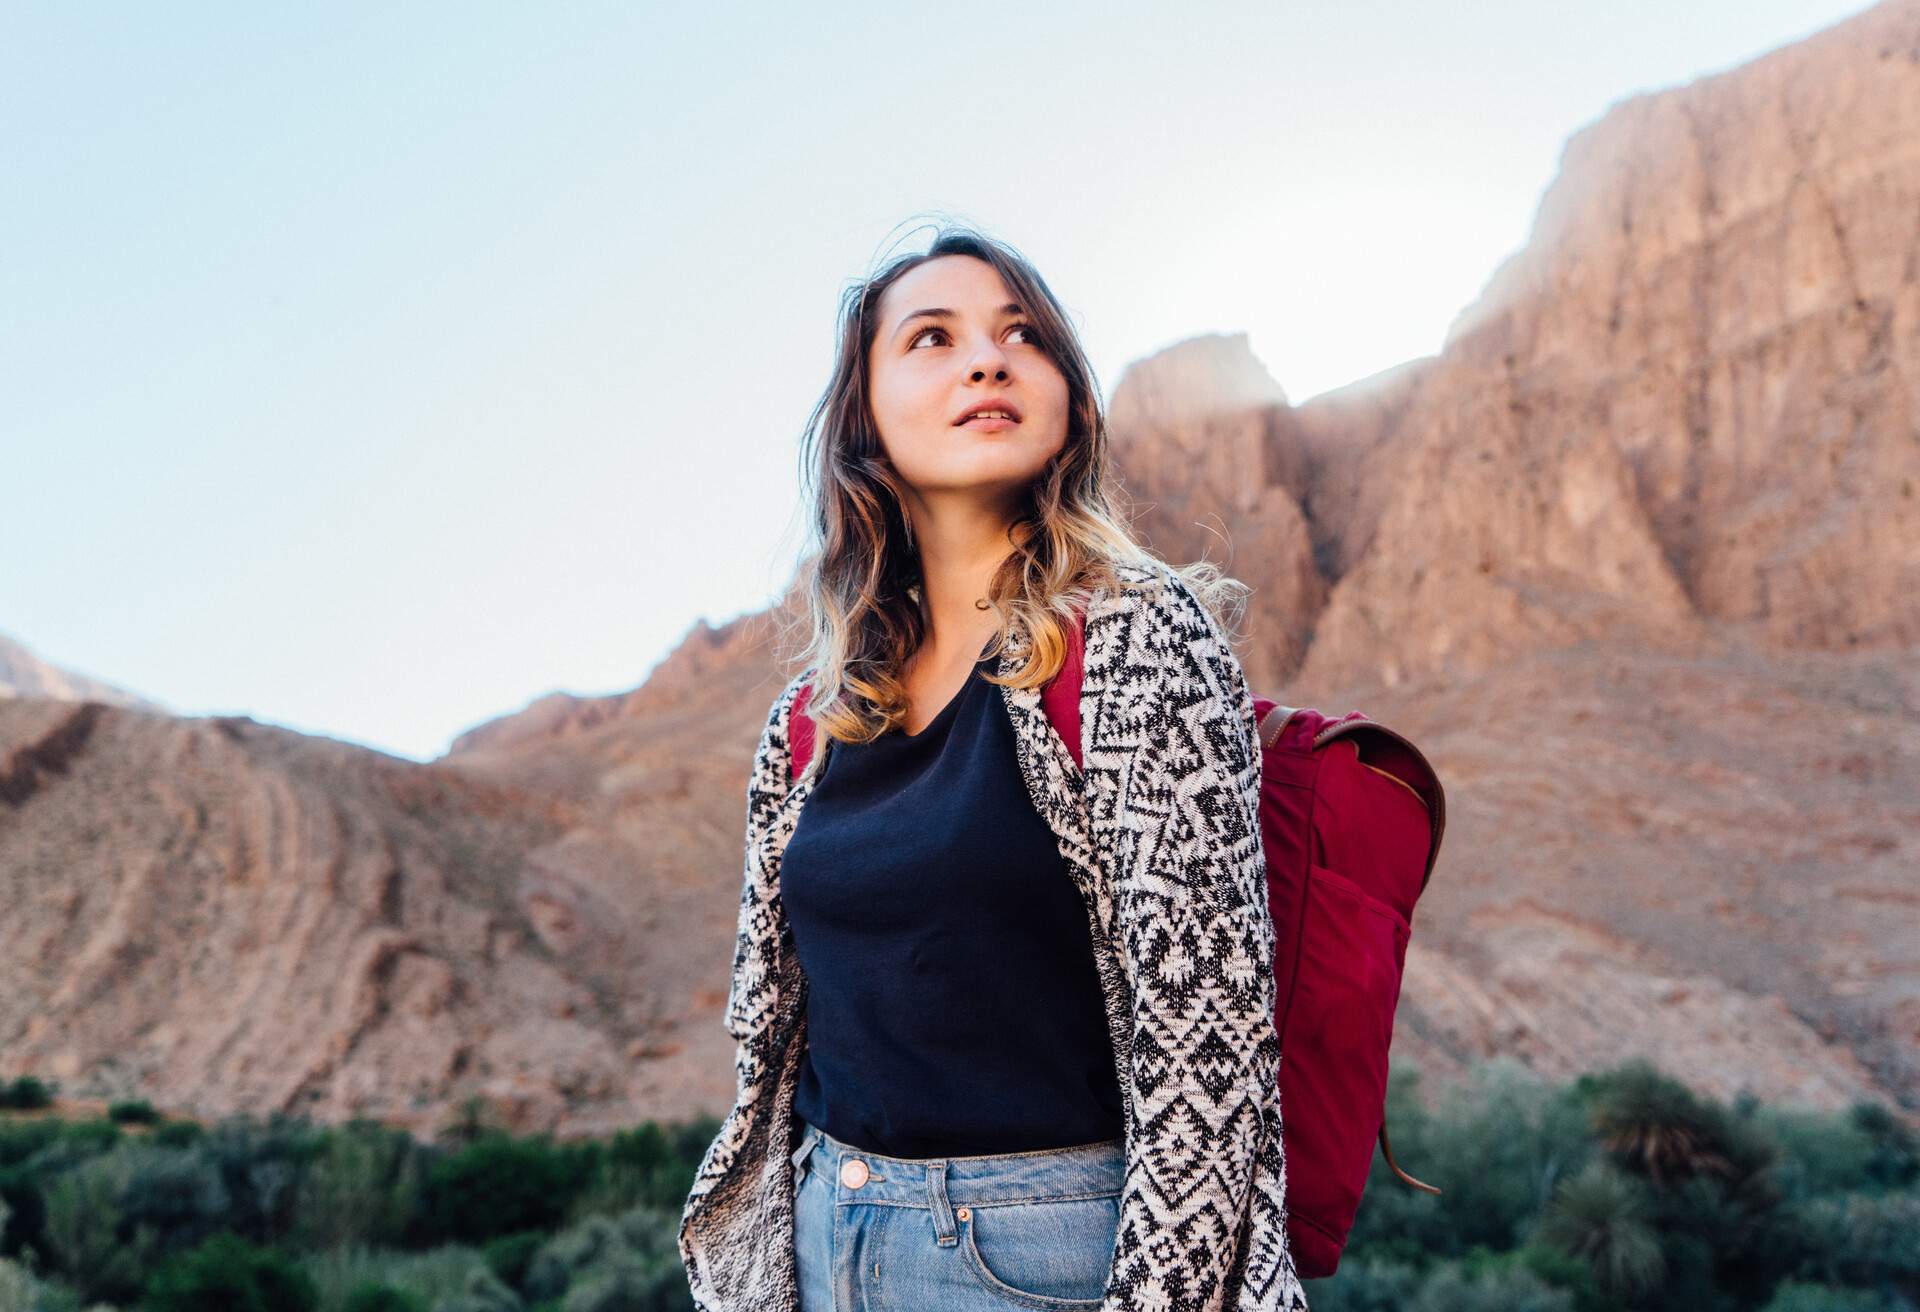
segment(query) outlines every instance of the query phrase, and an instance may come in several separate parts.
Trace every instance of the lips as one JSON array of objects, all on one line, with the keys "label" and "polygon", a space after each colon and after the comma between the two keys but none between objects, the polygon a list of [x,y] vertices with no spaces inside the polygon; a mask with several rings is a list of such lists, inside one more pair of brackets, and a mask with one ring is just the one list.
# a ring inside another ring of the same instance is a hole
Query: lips
[{"label": "lips", "polygon": [[1017,426],[1018,422],[1009,418],[997,416],[979,415],[958,426],[981,432],[997,432],[1008,431]]},{"label": "lips", "polygon": [[963,426],[980,414],[991,411],[1000,411],[1008,418],[1003,421],[989,421],[1019,423],[1022,417],[1019,409],[1003,398],[993,397],[971,404],[954,422],[954,426]]}]

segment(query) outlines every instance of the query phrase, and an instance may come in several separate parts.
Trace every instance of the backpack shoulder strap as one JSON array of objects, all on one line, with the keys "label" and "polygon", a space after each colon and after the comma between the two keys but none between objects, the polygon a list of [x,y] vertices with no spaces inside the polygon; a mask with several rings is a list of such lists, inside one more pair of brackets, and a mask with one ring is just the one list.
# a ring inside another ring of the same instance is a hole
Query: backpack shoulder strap
[{"label": "backpack shoulder strap", "polygon": [[798,779],[803,773],[813,754],[816,729],[814,722],[805,712],[805,707],[811,696],[812,688],[810,682],[798,692],[790,709],[789,726],[789,739],[791,762],[790,779]]},{"label": "backpack shoulder strap", "polygon": [[1067,629],[1067,652],[1062,667],[1044,687],[1041,694],[1041,705],[1056,732],[1067,748],[1076,766],[1082,768],[1080,699],[1084,678],[1084,612],[1076,610],[1072,622]]}]

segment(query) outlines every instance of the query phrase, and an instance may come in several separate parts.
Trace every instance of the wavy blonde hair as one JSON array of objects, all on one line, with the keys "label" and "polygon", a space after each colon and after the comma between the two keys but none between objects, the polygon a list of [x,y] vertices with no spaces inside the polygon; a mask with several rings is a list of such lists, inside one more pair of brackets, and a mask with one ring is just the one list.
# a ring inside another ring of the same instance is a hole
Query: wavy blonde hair
[{"label": "wavy blonde hair", "polygon": [[802,466],[811,513],[812,550],[800,565],[800,623],[808,635],[793,659],[813,671],[808,713],[821,731],[839,742],[867,742],[903,722],[910,707],[902,672],[930,628],[921,593],[919,559],[903,504],[903,485],[881,442],[870,403],[868,361],[882,295],[902,275],[926,261],[949,255],[969,255],[993,266],[1032,324],[1034,339],[1064,376],[1068,387],[1068,431],[1064,446],[1030,485],[1021,512],[1009,527],[1009,554],[991,579],[986,599],[1001,619],[987,652],[999,655],[1014,624],[1031,637],[1025,660],[1005,679],[987,673],[988,682],[1021,688],[1042,686],[1061,669],[1070,627],[1095,590],[1130,586],[1113,572],[1120,563],[1168,569],[1183,578],[1222,625],[1237,615],[1247,587],[1206,561],[1175,568],[1142,547],[1116,510],[1108,434],[1091,365],[1059,302],[1034,267],[1008,245],[965,225],[941,224],[925,252],[903,255],[843,290],[834,371],[802,434]]}]

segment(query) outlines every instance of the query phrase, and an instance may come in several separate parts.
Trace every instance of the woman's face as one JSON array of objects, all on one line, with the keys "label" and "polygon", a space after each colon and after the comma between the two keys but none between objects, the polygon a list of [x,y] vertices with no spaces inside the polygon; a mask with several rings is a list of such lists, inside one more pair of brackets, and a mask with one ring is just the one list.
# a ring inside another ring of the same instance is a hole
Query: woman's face
[{"label": "woman's face", "polygon": [[[883,448],[923,514],[928,503],[960,497],[987,502],[1010,519],[1028,488],[1067,440],[1069,390],[1064,376],[1025,326],[1026,318],[992,265],[970,256],[950,255],[923,262],[892,283],[878,305],[879,326],[869,354],[869,393]],[[959,422],[969,411],[991,400],[1014,419]]]}]

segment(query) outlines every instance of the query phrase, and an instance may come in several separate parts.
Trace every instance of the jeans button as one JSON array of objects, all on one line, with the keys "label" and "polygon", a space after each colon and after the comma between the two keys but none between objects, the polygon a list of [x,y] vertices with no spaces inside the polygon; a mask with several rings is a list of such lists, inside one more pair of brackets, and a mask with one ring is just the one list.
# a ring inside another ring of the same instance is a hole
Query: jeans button
[{"label": "jeans button", "polygon": [[864,1161],[856,1158],[849,1158],[843,1164],[841,1170],[841,1182],[848,1187],[858,1189],[866,1183],[869,1177],[869,1169]]}]

